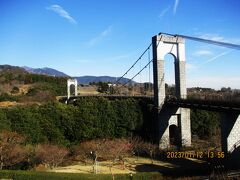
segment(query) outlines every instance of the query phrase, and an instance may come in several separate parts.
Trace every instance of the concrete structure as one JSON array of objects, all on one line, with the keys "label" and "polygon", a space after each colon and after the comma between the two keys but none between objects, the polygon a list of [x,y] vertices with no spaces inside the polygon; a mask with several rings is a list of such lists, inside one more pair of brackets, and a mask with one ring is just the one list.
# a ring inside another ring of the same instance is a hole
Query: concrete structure
[{"label": "concrete structure", "polygon": [[231,112],[228,113],[226,112],[221,114],[221,126],[222,146],[222,150],[225,152],[231,153],[240,146],[240,117],[239,113],[235,113]]},{"label": "concrete structure", "polygon": [[[179,101],[181,99],[186,99],[187,97],[186,81],[185,62],[185,42],[183,38],[175,36],[169,36],[162,34],[152,37],[153,55],[153,66],[154,88],[154,103],[158,110],[156,114],[159,125],[157,134],[159,142],[159,148],[167,148],[174,143],[181,146],[191,146],[191,135],[190,108],[196,108],[221,112],[221,137],[222,151],[224,151],[230,165],[236,167],[240,167],[240,163],[239,159],[240,153],[240,119],[239,106],[233,107],[227,105],[223,103],[220,107],[219,102],[213,106],[211,104],[201,104],[204,102],[194,102],[194,107],[189,103],[185,104],[183,100]],[[175,82],[176,90],[175,95],[178,100],[172,103],[165,103],[166,94],[165,93],[164,58],[167,54],[171,54],[174,58],[175,70]],[[174,141],[171,139],[174,138]]]},{"label": "concrete structure", "polygon": [[191,146],[191,137],[190,114],[190,110],[186,108],[178,108],[172,107],[164,108],[165,96],[166,98],[165,91],[164,62],[165,55],[169,54],[173,55],[174,59],[175,67],[175,73],[176,97],[184,99],[187,97],[185,67],[185,40],[180,37],[167,36],[162,34],[152,37],[153,55],[153,66],[154,88],[154,103],[156,107],[158,107],[159,132],[157,133],[159,137],[159,148],[166,148],[170,146],[171,129],[168,128],[173,125],[175,128],[174,138],[180,142],[178,144],[182,146]]},{"label": "concrete structure", "polygon": [[68,79],[67,82],[67,99],[69,99],[71,94],[70,93],[70,86],[73,85],[74,85],[75,89],[74,95],[77,96],[78,95],[77,88],[78,82],[77,84],[77,79]]},{"label": "concrete structure", "polygon": [[235,168],[240,167],[240,163],[239,159],[240,155],[240,116],[238,111],[238,113],[230,112],[222,112],[221,115],[221,139],[222,151],[225,152],[226,161],[226,165],[230,168]]}]

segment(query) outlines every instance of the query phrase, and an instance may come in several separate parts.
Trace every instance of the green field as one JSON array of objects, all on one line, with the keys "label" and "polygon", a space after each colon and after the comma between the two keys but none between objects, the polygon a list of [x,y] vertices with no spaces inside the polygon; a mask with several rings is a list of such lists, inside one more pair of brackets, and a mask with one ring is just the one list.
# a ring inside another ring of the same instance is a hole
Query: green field
[{"label": "green field", "polygon": [[[99,180],[110,180],[112,179],[112,175],[94,174],[79,174],[59,173],[42,172],[26,171],[19,171],[3,170],[5,171],[0,171],[0,179],[5,179],[24,180],[67,180],[65,179],[74,180],[96,179]],[[163,179],[160,173],[138,173],[132,175],[131,179],[130,174],[120,175],[116,175],[113,177],[117,180],[132,179],[140,180],[157,179]]]}]

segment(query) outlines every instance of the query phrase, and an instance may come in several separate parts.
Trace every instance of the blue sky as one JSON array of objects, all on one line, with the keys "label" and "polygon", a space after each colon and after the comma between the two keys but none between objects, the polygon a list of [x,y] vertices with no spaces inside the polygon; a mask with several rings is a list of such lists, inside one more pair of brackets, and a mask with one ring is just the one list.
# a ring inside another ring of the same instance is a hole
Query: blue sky
[{"label": "blue sky", "polygon": [[[90,0],[86,1],[74,0],[0,0],[0,64],[7,64],[20,66],[41,67],[49,67],[57,69],[73,76],[92,75],[98,75],[121,76],[140,55],[151,42],[151,37],[161,32],[186,35],[233,43],[240,44],[240,1],[236,0],[203,0],[199,1],[191,0],[123,0],[119,1],[109,0]],[[217,88],[227,86],[240,89],[240,75],[239,71],[240,63],[239,57],[240,51],[228,49],[207,44],[200,43],[187,40],[186,45],[187,75],[187,87],[198,86]],[[170,84],[174,84],[173,58],[167,55],[166,60],[166,81]],[[145,57],[126,77],[130,77],[136,73],[142,67],[147,63],[149,57]],[[148,81],[148,76],[149,72],[147,70],[134,80],[138,81]]]}]

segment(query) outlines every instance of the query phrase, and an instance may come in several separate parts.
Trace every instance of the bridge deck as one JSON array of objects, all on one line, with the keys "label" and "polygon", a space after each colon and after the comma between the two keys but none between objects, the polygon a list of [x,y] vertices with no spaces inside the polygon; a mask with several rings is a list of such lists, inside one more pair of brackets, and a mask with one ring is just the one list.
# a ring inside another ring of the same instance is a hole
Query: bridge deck
[{"label": "bridge deck", "polygon": [[62,102],[68,101],[69,102],[70,102],[77,99],[85,97],[103,97],[111,99],[126,99],[130,98],[139,99],[146,99],[153,100],[153,96],[132,96],[118,95],[114,95],[102,94],[100,95],[84,95],[72,96],[68,99],[67,100],[67,96],[59,96],[57,99]]},{"label": "bridge deck", "polygon": [[223,111],[240,112],[240,102],[229,101],[225,101],[219,100],[220,101],[207,100],[189,99],[178,99],[180,100],[175,99],[173,100],[168,100],[166,101],[166,105],[172,106],[176,106],[185,108],[196,109],[200,109],[214,111],[218,111],[222,112]]},{"label": "bridge deck", "polygon": [[[176,106],[185,108],[196,109],[200,109],[212,111],[223,111],[240,112],[240,102],[229,101],[217,100],[219,101],[209,100],[189,99],[166,99],[165,104],[168,106]],[[86,97],[103,97],[111,99],[128,99],[126,98],[146,99],[153,100],[153,96],[134,96],[116,95],[112,95],[103,94],[99,95],[86,95],[72,96],[67,100],[67,96],[64,96],[58,97],[59,101],[64,102],[66,101],[70,102],[75,100],[79,98]]]}]

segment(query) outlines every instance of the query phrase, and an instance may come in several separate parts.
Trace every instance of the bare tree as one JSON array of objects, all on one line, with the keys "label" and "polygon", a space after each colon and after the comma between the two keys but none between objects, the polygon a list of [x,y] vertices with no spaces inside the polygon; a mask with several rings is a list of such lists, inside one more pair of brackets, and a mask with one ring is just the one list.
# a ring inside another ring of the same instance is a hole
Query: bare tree
[{"label": "bare tree", "polygon": [[151,159],[151,163],[153,164],[154,163],[153,159],[156,154],[158,150],[158,146],[154,144],[146,142],[142,142],[141,145],[140,149],[142,149],[145,153],[149,155]]},{"label": "bare tree", "polygon": [[97,169],[98,159],[99,157],[103,157],[104,155],[104,139],[100,140],[101,139],[99,139],[95,140],[85,141],[79,144],[79,145],[74,147],[74,155],[81,159],[81,160],[85,162],[86,165],[87,160],[91,160],[92,162],[93,168],[93,172],[96,173],[97,173]]},{"label": "bare tree", "polygon": [[44,164],[47,167],[53,168],[56,167],[63,162],[64,158],[67,156],[68,152],[68,150],[66,148],[55,145],[49,144],[41,144],[36,147],[36,157],[39,162]]},{"label": "bare tree", "polygon": [[110,171],[112,174],[114,179],[114,176],[112,172],[112,168],[115,162],[117,162],[117,161],[121,163],[123,169],[125,169],[125,157],[130,154],[131,154],[133,146],[129,140],[125,139],[97,139],[99,140],[95,140],[87,141],[83,142],[77,146],[74,147],[74,152],[75,156],[85,161],[91,159],[93,163],[93,172],[97,174],[98,163],[98,159],[111,160],[111,164],[109,166]]},{"label": "bare tree", "polygon": [[0,169],[3,169],[4,166],[11,166],[19,163],[25,159],[25,153],[22,143],[24,143],[25,139],[24,137],[15,132],[12,132],[4,130],[5,131],[0,132]]},{"label": "bare tree", "polygon": [[131,138],[131,143],[133,147],[133,154],[137,156],[137,161],[141,152],[142,153],[144,150],[142,148],[143,145],[141,145],[145,142],[139,137],[135,137]]},{"label": "bare tree", "polygon": [[112,178],[115,179],[114,175],[112,171],[112,168],[117,161],[121,163],[122,169],[125,169],[125,160],[126,156],[130,155],[132,152],[133,146],[129,140],[125,139],[107,139],[106,141],[105,139],[103,146],[104,146],[103,150],[104,157],[109,160],[111,160],[111,164],[109,166],[110,171],[112,175]]}]

